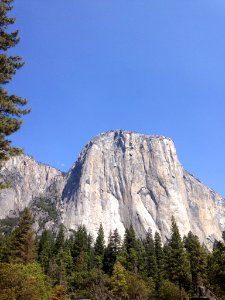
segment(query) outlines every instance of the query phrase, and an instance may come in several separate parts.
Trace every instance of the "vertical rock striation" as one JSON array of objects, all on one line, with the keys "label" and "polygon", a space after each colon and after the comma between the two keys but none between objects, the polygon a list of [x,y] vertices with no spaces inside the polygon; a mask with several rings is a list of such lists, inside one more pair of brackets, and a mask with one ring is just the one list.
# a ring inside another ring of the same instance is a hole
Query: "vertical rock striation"
[{"label": "vertical rock striation", "polygon": [[107,236],[111,230],[117,229],[122,236],[127,228],[131,223],[139,237],[144,236],[149,227],[160,232],[164,242],[169,237],[171,220],[172,215],[174,215],[182,235],[187,234],[190,230],[199,236],[200,240],[210,247],[215,239],[221,239],[221,231],[225,229],[225,200],[221,196],[205,186],[190,174],[183,169],[177,157],[174,144],[171,139],[161,136],[151,136],[125,131],[111,131],[97,136],[88,143],[81,153],[77,161],[65,177],[60,171],[51,167],[39,164],[30,158],[23,156],[11,159],[1,171],[4,176],[12,180],[12,188],[0,192],[0,217],[5,218],[11,211],[20,210],[27,206],[35,208],[36,219],[43,223],[48,221],[47,217],[43,218],[43,208],[41,212],[39,207],[43,207],[43,199],[47,199],[51,203],[57,202],[55,206],[59,213],[57,218],[51,217],[51,225],[62,221],[68,229],[75,229],[82,224],[95,236],[101,222]]},{"label": "vertical rock striation", "polygon": [[191,175],[183,169],[177,157],[173,140],[160,136],[150,136],[124,131],[112,131],[100,135],[95,138],[85,147],[77,161],[69,173],[63,193],[64,213],[63,212],[64,222],[68,228],[76,228],[78,224],[84,224],[90,232],[96,233],[100,222],[108,235],[110,230],[117,228],[122,236],[130,223],[134,226],[136,233],[143,237],[150,226],[153,231],[160,231],[164,242],[169,236],[170,232],[171,216],[174,215],[182,234],[187,234],[190,230],[199,236],[200,240],[207,243],[208,239],[221,238],[221,231],[224,227],[225,222],[224,215],[224,199],[219,195],[206,187]]}]

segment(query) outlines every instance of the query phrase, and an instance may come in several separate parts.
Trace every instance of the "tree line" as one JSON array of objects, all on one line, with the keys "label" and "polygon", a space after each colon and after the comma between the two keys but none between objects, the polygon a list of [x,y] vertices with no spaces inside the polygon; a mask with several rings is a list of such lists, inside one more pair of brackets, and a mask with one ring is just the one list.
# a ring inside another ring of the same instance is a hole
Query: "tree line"
[{"label": "tree line", "polygon": [[[8,235],[0,234],[0,300],[43,300],[76,299],[80,298],[101,299],[165,299],[169,300],[186,299],[195,294],[198,286],[203,285],[210,287],[220,299],[225,299],[225,233],[222,241],[215,243],[212,254],[200,243],[198,237],[190,233],[182,239],[174,218],[171,219],[171,237],[163,247],[159,232],[153,233],[149,230],[144,239],[138,239],[132,226],[127,229],[122,240],[117,230],[111,233],[106,244],[103,228],[100,224],[97,238],[95,242],[84,226],[80,226],[76,231],[71,232],[70,237],[66,239],[63,224],[55,237],[50,230],[44,230],[41,236],[37,237],[32,228],[32,214],[26,208],[16,228]],[[8,136],[20,129],[22,122],[21,118],[31,111],[26,108],[27,100],[14,94],[10,94],[5,87],[24,63],[22,57],[10,54],[10,49],[19,43],[18,30],[9,32],[9,26],[15,24],[15,19],[9,15],[13,7],[13,0],[0,0],[0,170],[3,163],[12,156],[22,153],[22,149],[12,146]],[[9,184],[2,181],[0,176],[0,189],[5,187]]]},{"label": "tree line", "polygon": [[133,299],[146,300],[163,299],[167,300],[188,299],[195,295],[199,286],[205,286],[211,289],[221,299],[225,299],[225,234],[223,234],[223,241],[216,242],[212,252],[208,251],[205,246],[200,243],[198,237],[190,232],[182,239],[174,217],[171,221],[171,234],[169,239],[163,246],[159,232],[153,235],[150,228],[144,239],[138,239],[132,226],[126,229],[123,240],[116,229],[110,235],[106,244],[103,227],[101,223],[95,241],[84,226],[80,226],[66,238],[64,226],[60,225],[58,232],[55,236],[50,230],[44,230],[40,236],[36,236],[32,228],[32,215],[29,209],[25,209],[15,229],[8,235],[0,234],[0,300],[13,299],[34,300],[97,299]]}]

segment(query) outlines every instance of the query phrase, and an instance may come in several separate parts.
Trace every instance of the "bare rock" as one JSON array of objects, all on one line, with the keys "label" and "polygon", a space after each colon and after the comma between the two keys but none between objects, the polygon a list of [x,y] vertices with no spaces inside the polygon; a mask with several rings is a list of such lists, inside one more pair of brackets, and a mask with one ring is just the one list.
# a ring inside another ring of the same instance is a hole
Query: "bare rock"
[{"label": "bare rock", "polygon": [[89,142],[82,151],[78,159],[66,176],[54,168],[37,163],[29,157],[23,156],[12,158],[1,171],[4,176],[10,178],[12,182],[12,188],[0,191],[0,218],[4,218],[13,211],[22,209],[26,206],[35,207],[36,219],[38,223],[50,220],[43,216],[43,209],[40,211],[40,199],[48,199],[55,207],[59,213],[57,219],[51,218],[49,226],[62,221],[67,229],[76,229],[80,224],[85,225],[89,232],[95,236],[101,222],[108,237],[110,230],[118,229],[119,233],[123,236],[126,227],[132,224],[138,236],[143,237],[149,227],[154,231],[159,231],[164,242],[169,238],[172,214],[174,216],[182,235],[186,235],[190,230],[195,234],[210,248],[215,239],[220,240],[222,231],[225,227],[225,199],[215,192],[205,186],[193,176],[183,169],[177,157],[175,146],[171,139],[161,136],[152,136],[119,130],[100,134]]}]

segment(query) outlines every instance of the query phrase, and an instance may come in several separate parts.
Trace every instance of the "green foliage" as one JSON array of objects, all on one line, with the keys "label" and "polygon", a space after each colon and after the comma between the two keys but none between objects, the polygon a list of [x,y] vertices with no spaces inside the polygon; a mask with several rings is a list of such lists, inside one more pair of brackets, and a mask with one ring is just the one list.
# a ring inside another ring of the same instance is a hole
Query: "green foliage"
[{"label": "green foliage", "polygon": [[146,258],[145,248],[143,243],[141,239],[136,239],[135,231],[134,230],[132,224],[130,227],[126,229],[124,239],[123,247],[124,253],[123,252],[124,258],[124,262],[123,262],[126,267],[126,269],[133,272],[138,273],[138,272],[144,274],[145,272],[145,256]]},{"label": "green foliage", "polygon": [[[13,47],[19,42],[18,31],[9,32],[8,26],[15,23],[15,18],[9,17],[8,14],[12,9],[12,4],[13,0],[1,0],[0,3],[0,86],[0,154],[0,163],[4,161],[9,159],[10,156],[20,154],[23,150],[11,146],[11,141],[7,139],[7,135],[8,136],[20,129],[22,122],[20,119],[20,117],[30,112],[30,110],[20,108],[27,104],[27,100],[21,98],[15,95],[9,95],[7,91],[2,87],[11,80],[16,71],[21,68],[24,64],[21,57],[17,56],[8,55],[8,50]],[[4,187],[4,183],[0,183],[0,187]]]},{"label": "green foliage", "polygon": [[117,257],[120,261],[124,259],[121,256],[121,238],[116,228],[113,233],[113,234],[110,232],[108,244],[105,250],[103,261],[103,270],[108,274],[112,274],[113,268],[114,265],[117,259]]},{"label": "green foliage", "polygon": [[40,238],[38,245],[38,260],[46,273],[48,272],[50,260],[53,258],[54,250],[54,240],[52,232],[48,230],[44,230]]},{"label": "green foliage", "polygon": [[59,253],[61,250],[62,249],[64,248],[65,242],[65,237],[64,228],[63,224],[60,224],[58,233],[56,239],[54,249],[55,254]]},{"label": "green foliage", "polygon": [[17,217],[6,217],[5,219],[1,219],[0,222],[0,232],[6,234],[4,235],[9,235],[16,226],[18,222],[19,218]]},{"label": "green foliage", "polygon": [[198,237],[191,232],[189,232],[187,237],[184,237],[184,244],[188,254],[191,268],[192,282],[193,291],[196,293],[199,286],[205,286],[207,283],[206,276],[207,260],[207,256],[208,254],[205,248],[201,246]]},{"label": "green foliage", "polygon": [[154,292],[155,292],[154,288],[154,284],[151,282],[146,281],[142,279],[140,275],[135,274],[131,272],[127,272],[126,276],[127,288],[128,297],[129,299],[133,299],[146,300],[150,298],[148,297],[154,296]]},{"label": "green foliage", "polygon": [[156,262],[157,267],[156,268],[157,271],[156,276],[156,290],[158,291],[162,281],[164,279],[165,275],[165,258],[163,249],[162,244],[161,238],[158,232],[155,232],[154,241],[155,248]]},{"label": "green foliage", "polygon": [[171,237],[168,244],[167,253],[167,270],[170,281],[174,283],[179,285],[180,290],[181,292],[181,287],[182,287],[190,283],[191,280],[190,265],[189,261],[187,257],[187,254],[184,248],[183,242],[180,235],[179,230],[176,223],[174,218],[172,216]]},{"label": "green foliage", "polygon": [[0,300],[15,300],[19,299],[28,300],[47,300],[49,296],[50,288],[49,281],[42,271],[40,266],[36,263],[29,264],[25,265],[21,264],[11,264],[1,263],[0,266]]},{"label": "green foliage", "polygon": [[126,269],[130,271],[134,271],[136,274],[138,270],[138,255],[137,251],[138,245],[136,238],[135,232],[132,225],[130,227],[126,229],[125,233],[124,242],[124,249],[125,249],[127,254],[126,261]]},{"label": "green foliage", "polygon": [[145,256],[146,260],[145,263],[146,271],[146,275],[149,277],[156,278],[157,276],[157,261],[156,257],[155,246],[152,234],[152,231],[149,229],[146,235],[146,237],[144,241],[145,251]]},{"label": "green foliage", "polygon": [[126,271],[119,261],[117,261],[114,266],[113,273],[111,279],[111,286],[113,294],[117,297],[120,297],[120,299],[125,299],[128,295],[128,286],[126,278]]},{"label": "green foliage", "polygon": [[81,252],[81,251],[88,252],[89,246],[89,239],[87,231],[85,227],[83,226],[79,226],[77,230],[77,231],[74,232],[73,241],[73,243],[72,254],[74,258],[78,257]]},{"label": "green foliage", "polygon": [[137,239],[137,247],[136,251],[137,259],[137,267],[136,272],[140,274],[145,275],[146,273],[146,254],[144,245],[142,240],[141,239]]},{"label": "green foliage", "polygon": [[5,235],[0,234],[0,262],[9,262],[10,256],[10,238],[7,236],[3,236]]},{"label": "green foliage", "polygon": [[73,272],[71,276],[70,283],[69,281],[70,290],[69,295],[77,299],[78,298],[89,298],[98,300],[107,299],[111,299],[112,294],[111,293],[109,289],[109,286],[110,282],[109,277],[100,270],[98,269],[93,269],[90,271],[85,271]]},{"label": "green foliage", "polygon": [[78,231],[75,231],[71,239],[71,253],[74,260],[76,270],[77,269],[79,269],[83,264],[83,268],[85,264],[85,268],[89,269],[93,267],[93,255],[92,238],[87,232],[85,226],[79,226],[77,230]]},{"label": "green foliage", "polygon": [[40,198],[36,205],[36,207],[42,210],[48,214],[49,218],[55,221],[56,221],[58,217],[58,213],[55,202],[56,204],[57,199],[52,199]]},{"label": "green foliage", "polygon": [[104,253],[105,249],[104,232],[102,225],[101,223],[98,232],[98,234],[94,245],[94,249],[95,263],[96,267],[102,268]]},{"label": "green foliage", "polygon": [[[208,260],[208,276],[209,282],[215,293],[219,296],[225,296],[225,287],[224,283],[225,281],[225,245],[224,241],[222,242],[217,242],[215,246],[211,255]],[[223,236],[224,238],[224,233]]]},{"label": "green foliage", "polygon": [[[178,287],[173,283],[167,280],[166,280],[164,281],[163,281],[160,287],[159,292],[159,296],[161,300],[179,300],[181,299],[180,295],[180,291]],[[182,300],[189,299],[185,291],[182,288]]]},{"label": "green foliage", "polygon": [[73,267],[73,259],[70,253],[70,251],[62,248],[61,247],[55,258],[57,266],[57,283],[61,284],[60,285],[64,284],[65,286],[67,283],[67,279],[70,274],[71,274]]},{"label": "green foliage", "polygon": [[101,223],[98,231],[98,233],[94,246],[95,255],[99,256],[103,256],[105,247],[104,234],[104,232],[102,224]]},{"label": "green foliage", "polygon": [[[40,265],[36,264],[38,271],[29,267],[35,265],[35,246],[32,225],[32,216],[27,208],[20,219],[17,228],[8,236],[0,235],[0,260],[2,268],[0,272],[5,286],[0,293],[0,299],[46,299],[51,291],[50,300],[86,298],[100,300],[114,299],[117,297],[123,299],[153,299],[188,299],[186,292],[192,295],[197,286],[208,281],[212,290],[222,299],[225,295],[224,283],[225,279],[225,242],[217,242],[212,254],[209,256],[205,248],[200,245],[198,238],[191,233],[182,241],[176,222],[172,218],[171,237],[163,249],[160,235],[156,231],[154,241],[150,229],[144,240],[136,239],[134,231],[132,227],[126,230],[123,244],[121,247],[121,239],[116,229],[109,237],[108,245],[104,248],[104,231],[100,224],[97,240],[92,244],[92,239],[84,226],[80,226],[67,240],[65,237],[64,228],[62,224],[55,239],[50,231],[44,230],[38,241],[38,254],[37,258]],[[8,271],[13,272],[9,278],[4,278],[4,272],[8,277]],[[48,284],[49,279],[53,286],[52,292]],[[99,258],[103,259],[103,269],[99,262]],[[23,284],[28,285],[27,289],[22,288]],[[208,256],[208,265],[206,268],[206,260]],[[17,298],[18,293],[24,296]],[[40,275],[32,277],[32,273]],[[40,285],[38,290],[35,285]],[[211,272],[206,272],[207,268]]]},{"label": "green foliage", "polygon": [[27,208],[26,207],[19,221],[18,225],[13,232],[11,236],[11,260],[18,263],[23,263],[27,264],[28,263],[33,262],[36,256],[36,247],[34,239],[34,233],[32,227],[32,215],[29,209]]}]

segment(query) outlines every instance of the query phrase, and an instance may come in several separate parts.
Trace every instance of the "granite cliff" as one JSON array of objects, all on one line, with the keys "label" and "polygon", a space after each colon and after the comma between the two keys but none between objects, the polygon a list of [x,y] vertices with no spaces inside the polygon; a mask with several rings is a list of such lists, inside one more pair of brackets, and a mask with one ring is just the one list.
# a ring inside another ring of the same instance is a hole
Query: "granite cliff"
[{"label": "granite cliff", "polygon": [[182,167],[177,157],[175,146],[171,139],[161,136],[151,136],[125,131],[112,131],[99,135],[90,141],[82,151],[77,161],[67,174],[45,165],[39,164],[29,157],[25,156],[16,157],[7,162],[1,172],[3,176],[12,182],[12,187],[0,192],[0,218],[5,220],[21,210],[26,206],[30,206],[34,212],[36,228],[46,227],[55,228],[54,224],[63,223],[67,229],[76,229],[78,225],[83,224],[95,237],[100,223],[104,226],[106,237],[116,227],[122,236],[126,227],[132,224],[140,238],[151,227],[153,231],[159,230],[164,242],[169,237],[171,216],[174,215],[182,235],[187,234],[190,230],[199,236],[200,240],[210,247],[215,239],[221,239],[221,231],[225,229],[225,200],[217,193],[205,186]]}]

